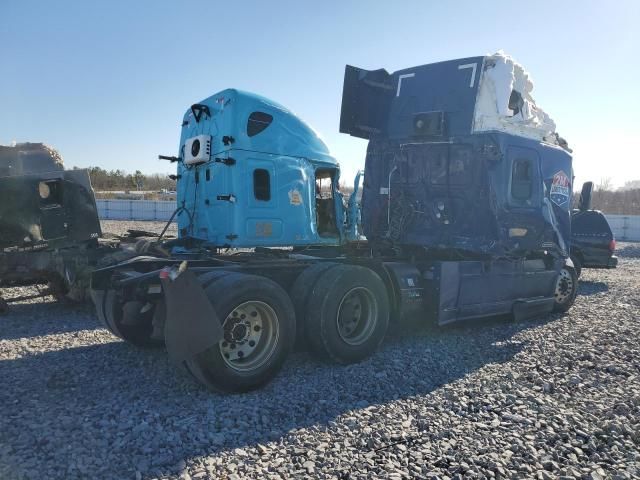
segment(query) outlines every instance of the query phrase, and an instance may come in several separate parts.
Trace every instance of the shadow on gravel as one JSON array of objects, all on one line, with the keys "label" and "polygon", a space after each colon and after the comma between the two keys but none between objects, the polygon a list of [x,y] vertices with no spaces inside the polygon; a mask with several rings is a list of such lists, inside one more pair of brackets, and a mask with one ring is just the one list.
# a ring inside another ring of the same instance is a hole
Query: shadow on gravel
[{"label": "shadow on gravel", "polygon": [[11,304],[9,312],[0,315],[0,340],[15,340],[50,335],[102,328],[97,319],[93,310],[89,304],[66,304],[54,301],[41,301],[43,302]]},{"label": "shadow on gravel", "polygon": [[182,460],[278,439],[299,428],[326,429],[331,421],[354,410],[416,395],[424,395],[488,364],[506,362],[526,346],[511,338],[519,332],[558,318],[550,315],[547,319],[516,323],[502,319],[484,320],[440,329],[408,326],[403,333],[391,336],[373,357],[357,365],[339,366],[320,363],[305,353],[293,354],[277,378],[261,390],[241,395],[220,395],[205,390],[171,366],[164,350],[141,350],[119,341],[103,344],[48,352],[0,362],[1,389],[0,444],[0,460],[6,468],[19,468],[39,472],[41,478],[61,478],[79,476],[133,478],[137,470],[148,476],[178,472]]},{"label": "shadow on gravel", "polygon": [[608,283],[602,282],[591,281],[579,280],[578,296],[579,295],[587,296],[609,291]]}]

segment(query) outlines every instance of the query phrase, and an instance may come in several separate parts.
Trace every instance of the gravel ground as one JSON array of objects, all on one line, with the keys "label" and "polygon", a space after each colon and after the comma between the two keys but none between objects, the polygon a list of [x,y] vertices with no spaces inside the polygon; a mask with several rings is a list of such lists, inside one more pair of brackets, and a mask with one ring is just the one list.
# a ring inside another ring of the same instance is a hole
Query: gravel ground
[{"label": "gravel ground", "polygon": [[[584,270],[577,302],[569,314],[518,323],[498,319],[442,329],[422,329],[391,337],[374,357],[360,364],[345,367],[323,364],[303,353],[292,354],[280,375],[262,390],[242,395],[221,396],[207,391],[176,371],[162,350],[138,350],[113,337],[99,325],[91,309],[40,301],[15,305],[9,315],[0,319],[0,478],[115,478],[120,479],[163,478],[336,478],[340,479],[391,478],[640,478],[640,245],[619,244],[621,262],[618,270]],[[138,222],[126,228],[152,229],[151,224]],[[106,226],[105,231],[114,231],[116,224]]]},{"label": "gravel ground", "polygon": [[[160,234],[165,226],[166,222],[147,221],[149,222],[133,221],[102,220],[101,223],[103,233],[111,233],[119,235],[125,234],[129,229],[138,230],[143,230]],[[175,222],[170,224],[165,235],[170,235],[177,236],[177,225]]]}]

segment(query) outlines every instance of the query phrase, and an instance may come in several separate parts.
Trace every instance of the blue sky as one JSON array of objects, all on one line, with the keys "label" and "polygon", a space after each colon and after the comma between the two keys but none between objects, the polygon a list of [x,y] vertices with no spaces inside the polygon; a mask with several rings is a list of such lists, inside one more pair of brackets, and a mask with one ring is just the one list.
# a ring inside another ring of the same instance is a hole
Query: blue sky
[{"label": "blue sky", "polygon": [[287,106],[318,130],[342,165],[344,180],[363,167],[366,141],[338,133],[339,116],[344,65],[395,70],[436,61],[505,51],[525,66],[535,80],[534,97],[556,122],[559,131],[574,149],[577,181],[611,177],[617,186],[640,177],[640,27],[640,1],[571,1],[535,2],[321,1],[218,2],[214,1],[51,1],[1,0],[0,9],[0,145],[15,141],[43,141],[59,149],[69,167],[96,165],[109,169],[141,170],[145,172],[170,172],[172,167],[157,160],[157,154],[176,154],[180,131],[179,123],[187,106],[225,88],[235,87],[260,93]]}]

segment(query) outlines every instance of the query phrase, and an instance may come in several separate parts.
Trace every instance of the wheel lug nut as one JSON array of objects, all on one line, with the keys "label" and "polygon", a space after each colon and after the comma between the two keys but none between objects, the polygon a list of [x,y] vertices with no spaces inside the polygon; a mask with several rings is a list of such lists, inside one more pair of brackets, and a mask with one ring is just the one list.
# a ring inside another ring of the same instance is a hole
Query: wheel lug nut
[{"label": "wheel lug nut", "polygon": [[257,312],[256,311],[252,311],[250,315],[253,317],[256,317],[257,316]]},{"label": "wheel lug nut", "polygon": [[237,351],[239,352],[237,354],[239,358],[242,358],[244,355],[245,354],[241,351]]},{"label": "wheel lug nut", "polygon": [[255,345],[255,341],[251,340],[250,342],[249,340],[249,346],[254,347]]},{"label": "wheel lug nut", "polygon": [[245,314],[241,314],[240,317],[241,319],[245,319],[246,317],[246,315]]},{"label": "wheel lug nut", "polygon": [[254,331],[258,332],[259,330],[260,332],[261,328],[259,325],[255,325],[254,327]]}]

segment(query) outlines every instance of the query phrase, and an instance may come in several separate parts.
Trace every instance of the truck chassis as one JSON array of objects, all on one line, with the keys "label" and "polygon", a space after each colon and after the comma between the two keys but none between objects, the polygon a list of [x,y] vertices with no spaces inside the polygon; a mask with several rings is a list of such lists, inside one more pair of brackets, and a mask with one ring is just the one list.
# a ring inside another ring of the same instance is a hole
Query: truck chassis
[{"label": "truck chassis", "polygon": [[280,249],[263,249],[231,255],[186,254],[169,257],[136,257],[126,262],[93,272],[91,292],[99,317],[112,333],[138,346],[166,346],[170,357],[201,383],[214,390],[227,392],[244,391],[259,387],[275,376],[292,348],[309,349],[322,359],[343,364],[358,362],[370,356],[380,345],[389,327],[394,328],[404,319],[419,316],[424,323],[433,322],[442,325],[456,321],[505,314],[521,319],[555,311],[566,311],[576,298],[576,274],[560,260],[549,255],[528,259],[480,259],[452,260],[426,256],[421,259],[404,257],[355,255],[351,252],[339,255],[327,248],[327,257],[313,256]]}]

